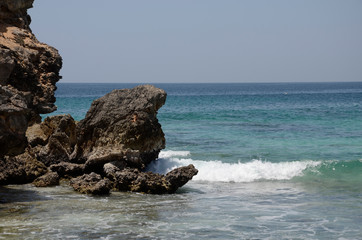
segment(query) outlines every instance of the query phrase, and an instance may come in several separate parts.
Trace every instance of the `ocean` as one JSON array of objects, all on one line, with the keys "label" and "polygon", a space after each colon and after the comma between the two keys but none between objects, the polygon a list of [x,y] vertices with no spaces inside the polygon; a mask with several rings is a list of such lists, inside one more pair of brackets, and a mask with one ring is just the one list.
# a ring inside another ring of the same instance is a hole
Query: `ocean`
[{"label": "ocean", "polygon": [[[200,172],[174,195],[152,195],[133,193],[112,192],[110,196],[96,197],[78,194],[66,184],[48,188],[36,188],[31,185],[12,185],[0,188],[0,239],[307,239],[362,239],[362,82],[349,83],[253,83],[229,84],[153,84],[168,92],[166,104],[159,110],[158,117],[166,136],[166,149],[161,152],[158,160],[149,165],[147,171],[165,173],[176,167],[193,163]],[[85,115],[92,101],[117,88],[130,88],[138,84],[102,84],[58,83],[58,89],[56,93],[58,110],[51,115],[70,113],[76,120],[81,120]]]}]

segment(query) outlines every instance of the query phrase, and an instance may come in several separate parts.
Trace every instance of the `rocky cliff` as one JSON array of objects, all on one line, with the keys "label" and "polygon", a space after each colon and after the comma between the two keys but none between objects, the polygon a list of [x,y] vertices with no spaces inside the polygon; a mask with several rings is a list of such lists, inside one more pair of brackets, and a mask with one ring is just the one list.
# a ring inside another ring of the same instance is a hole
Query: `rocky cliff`
[{"label": "rocky cliff", "polygon": [[36,122],[40,121],[40,114],[52,112],[56,110],[54,92],[56,89],[55,83],[61,78],[59,74],[62,64],[62,59],[56,49],[38,41],[29,27],[31,19],[27,13],[27,9],[32,7],[33,0],[0,0],[0,7],[0,107],[0,157],[6,155],[15,155],[23,152],[27,143],[25,135],[26,128]]}]

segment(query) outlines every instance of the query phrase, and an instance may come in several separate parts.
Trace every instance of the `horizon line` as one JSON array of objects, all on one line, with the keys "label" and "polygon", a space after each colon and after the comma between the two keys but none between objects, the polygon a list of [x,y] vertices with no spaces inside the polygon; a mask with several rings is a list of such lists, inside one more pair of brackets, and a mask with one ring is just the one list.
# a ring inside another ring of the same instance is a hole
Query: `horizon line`
[{"label": "horizon line", "polygon": [[314,82],[316,81],[307,82],[309,81],[303,82],[304,81],[298,82],[65,82],[59,81],[55,84],[106,84],[281,84],[286,83],[290,84],[295,83],[295,84],[308,83],[362,83],[362,79],[361,81],[322,81],[318,82],[318,81]]}]

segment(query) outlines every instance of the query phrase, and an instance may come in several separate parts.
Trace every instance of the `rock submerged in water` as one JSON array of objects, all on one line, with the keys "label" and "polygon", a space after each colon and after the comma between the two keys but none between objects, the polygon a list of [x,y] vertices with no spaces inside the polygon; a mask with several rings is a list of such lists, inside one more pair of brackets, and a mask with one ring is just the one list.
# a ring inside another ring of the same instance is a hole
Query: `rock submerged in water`
[{"label": "rock submerged in water", "polygon": [[160,151],[165,148],[165,137],[157,118],[157,111],[165,103],[167,94],[163,90],[150,85],[138,86],[132,89],[115,90],[94,101],[84,119],[77,124],[70,115],[52,116],[41,122],[40,114],[50,113],[56,110],[54,92],[56,88],[55,84],[62,77],[58,74],[62,65],[62,60],[57,50],[38,41],[32,33],[30,27],[30,17],[27,13],[27,9],[32,7],[33,0],[5,0],[0,2],[0,169],[0,185],[11,184],[33,183],[37,186],[49,186],[59,184],[59,178],[71,178],[72,186],[79,192],[90,194],[106,194],[114,187],[121,191],[133,191],[149,193],[173,193],[198,173],[192,165],[174,170],[165,176],[153,173],[142,172],[149,163],[157,158]]},{"label": "rock submerged in water", "polygon": [[141,172],[137,169],[127,169],[120,171],[115,172],[115,188],[122,191],[128,191],[148,193],[153,194],[157,194],[174,193],[177,189],[181,187],[193,178],[192,177],[198,173],[198,171],[191,163],[189,166],[177,168],[166,175],[166,176],[155,173],[149,172]]},{"label": "rock submerged in water", "polygon": [[46,174],[42,176],[41,176],[34,180],[33,184],[37,187],[46,187],[59,185],[59,181],[60,177],[59,177],[58,173],[50,171]]},{"label": "rock submerged in water", "polygon": [[111,181],[109,179],[105,178],[103,179],[100,175],[93,172],[89,174],[85,174],[79,177],[71,179],[70,184],[75,190],[81,193],[87,194],[100,195],[109,194],[110,191],[112,187]]}]

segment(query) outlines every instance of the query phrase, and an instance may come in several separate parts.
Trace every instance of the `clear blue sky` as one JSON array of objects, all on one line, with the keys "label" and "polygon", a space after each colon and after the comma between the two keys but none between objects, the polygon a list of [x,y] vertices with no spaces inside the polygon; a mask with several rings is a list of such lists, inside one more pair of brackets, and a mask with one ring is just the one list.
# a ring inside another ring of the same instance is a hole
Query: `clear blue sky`
[{"label": "clear blue sky", "polygon": [[362,0],[303,0],[298,1],[284,0],[183,0],[176,1],[164,0],[108,0],[104,1],[86,0],[35,0],[34,8],[29,11],[33,20],[31,26],[38,39],[57,48],[63,57],[62,82],[136,82],[141,83],[182,82],[289,82],[362,81]]}]

